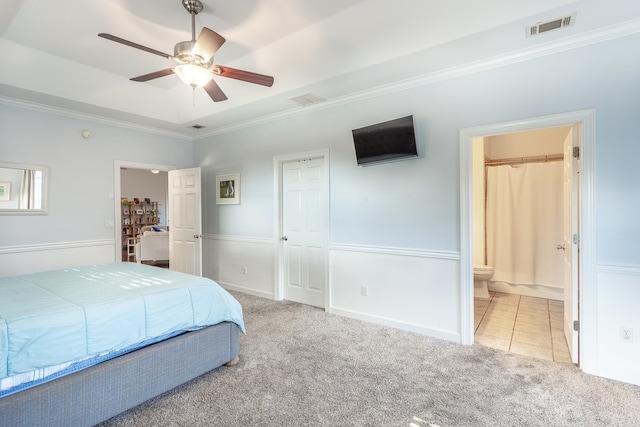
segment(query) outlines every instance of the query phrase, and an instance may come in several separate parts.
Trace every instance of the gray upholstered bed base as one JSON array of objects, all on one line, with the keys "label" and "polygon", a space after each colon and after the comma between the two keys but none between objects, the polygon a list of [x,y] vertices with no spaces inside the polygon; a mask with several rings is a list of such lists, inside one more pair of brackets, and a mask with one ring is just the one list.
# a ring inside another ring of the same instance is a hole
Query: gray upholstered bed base
[{"label": "gray upholstered bed base", "polygon": [[239,331],[234,323],[223,323],[199,331],[186,333],[178,336],[63,377],[0,399],[0,426],[66,426],[91,426],[101,422],[230,361],[239,354]]}]

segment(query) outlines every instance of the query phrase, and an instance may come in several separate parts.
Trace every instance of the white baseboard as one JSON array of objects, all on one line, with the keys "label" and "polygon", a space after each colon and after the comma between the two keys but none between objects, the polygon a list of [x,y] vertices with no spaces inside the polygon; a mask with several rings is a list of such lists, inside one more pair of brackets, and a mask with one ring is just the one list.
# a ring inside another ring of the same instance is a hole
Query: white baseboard
[{"label": "white baseboard", "polygon": [[243,286],[236,285],[226,282],[216,281],[220,286],[229,291],[234,291],[243,293],[251,295],[268,299],[274,300],[274,294],[272,293],[262,291]]},{"label": "white baseboard", "polygon": [[336,307],[331,307],[329,311],[332,315],[333,314],[377,324],[424,335],[439,339],[460,343],[461,341],[461,336],[459,333],[452,331],[448,331],[432,328],[422,326],[377,316],[340,308]]}]

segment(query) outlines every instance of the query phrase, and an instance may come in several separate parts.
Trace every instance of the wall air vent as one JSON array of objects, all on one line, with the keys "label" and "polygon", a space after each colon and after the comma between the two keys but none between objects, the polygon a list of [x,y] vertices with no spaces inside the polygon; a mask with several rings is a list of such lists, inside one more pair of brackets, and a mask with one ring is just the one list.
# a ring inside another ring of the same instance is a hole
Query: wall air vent
[{"label": "wall air vent", "polygon": [[533,25],[526,27],[526,36],[531,37],[535,36],[551,31],[575,25],[576,13],[570,15],[560,18],[545,22],[539,22]]}]

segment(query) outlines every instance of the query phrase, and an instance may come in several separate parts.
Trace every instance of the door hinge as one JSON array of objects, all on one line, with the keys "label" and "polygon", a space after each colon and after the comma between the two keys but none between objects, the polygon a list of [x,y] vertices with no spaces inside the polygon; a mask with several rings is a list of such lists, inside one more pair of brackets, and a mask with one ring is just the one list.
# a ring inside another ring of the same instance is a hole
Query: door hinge
[{"label": "door hinge", "polygon": [[577,245],[578,244],[580,243],[580,239],[579,234],[573,234],[573,243]]},{"label": "door hinge", "polygon": [[573,330],[577,332],[581,331],[580,330],[580,321],[578,320],[574,320],[573,323]]},{"label": "door hinge", "polygon": [[580,147],[573,147],[573,157],[575,158],[579,158],[580,156]]}]

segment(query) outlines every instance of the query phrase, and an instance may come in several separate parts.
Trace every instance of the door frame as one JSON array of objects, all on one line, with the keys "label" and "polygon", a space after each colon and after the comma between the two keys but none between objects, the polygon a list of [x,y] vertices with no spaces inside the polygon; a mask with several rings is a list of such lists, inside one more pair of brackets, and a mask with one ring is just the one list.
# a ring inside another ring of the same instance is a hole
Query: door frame
[{"label": "door frame", "polygon": [[473,138],[563,126],[579,125],[581,129],[581,172],[580,176],[581,194],[579,210],[580,253],[579,270],[579,306],[580,332],[579,336],[580,368],[586,372],[596,372],[597,362],[597,293],[595,277],[595,246],[595,109],[577,111],[460,129],[460,233],[461,242],[460,261],[461,295],[460,307],[461,339],[462,344],[474,344],[474,312],[473,253],[473,210],[472,189],[473,179],[472,172]]},{"label": "door frame", "polygon": [[121,228],[122,220],[121,197],[121,168],[126,168],[146,170],[157,170],[165,172],[177,169],[177,167],[173,165],[164,165],[149,163],[144,163],[118,160],[114,160],[114,165],[114,226],[115,248],[115,258],[116,262],[122,262],[122,232]]},{"label": "door frame", "polygon": [[283,189],[282,184],[283,180],[282,167],[284,163],[308,159],[322,158],[324,162],[324,178],[326,186],[326,224],[326,244],[325,257],[326,261],[325,270],[325,298],[324,307],[325,311],[329,311],[331,297],[331,293],[329,275],[329,247],[330,225],[330,194],[329,149],[311,151],[275,156],[273,157],[274,177],[274,218],[275,223],[274,226],[274,299],[279,301],[284,299],[285,278],[284,275],[285,268],[284,261],[284,245],[281,239],[283,232]]}]

